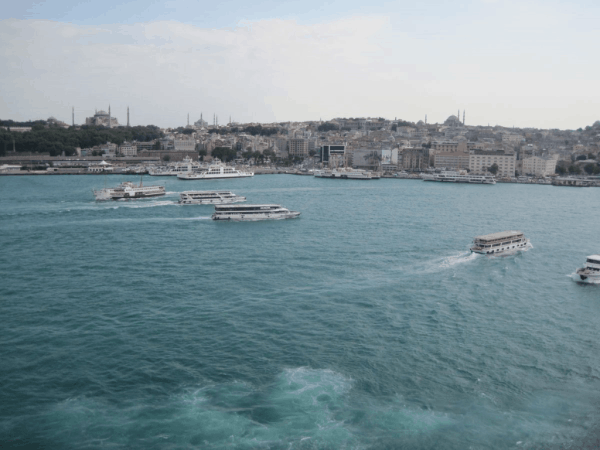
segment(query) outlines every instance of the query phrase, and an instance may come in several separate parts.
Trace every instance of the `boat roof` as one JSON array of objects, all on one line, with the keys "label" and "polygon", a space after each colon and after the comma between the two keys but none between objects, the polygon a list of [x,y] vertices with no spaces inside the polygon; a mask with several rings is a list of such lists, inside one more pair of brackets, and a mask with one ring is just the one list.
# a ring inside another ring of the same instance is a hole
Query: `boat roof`
[{"label": "boat roof", "polygon": [[245,209],[255,207],[281,207],[281,205],[275,204],[246,204],[244,205],[215,205],[215,208],[220,209],[224,208],[228,208]]},{"label": "boat roof", "polygon": [[483,240],[488,241],[509,238],[511,238],[518,235],[524,234],[520,231],[504,231],[502,232],[493,233],[486,235],[476,236],[475,239]]},{"label": "boat roof", "polygon": [[596,254],[597,255],[591,255],[587,257],[589,259],[600,260],[600,255]]},{"label": "boat roof", "polygon": [[216,194],[214,193],[223,194],[228,194],[232,192],[230,191],[222,191],[218,190],[220,191],[184,191],[180,193],[183,194]]}]

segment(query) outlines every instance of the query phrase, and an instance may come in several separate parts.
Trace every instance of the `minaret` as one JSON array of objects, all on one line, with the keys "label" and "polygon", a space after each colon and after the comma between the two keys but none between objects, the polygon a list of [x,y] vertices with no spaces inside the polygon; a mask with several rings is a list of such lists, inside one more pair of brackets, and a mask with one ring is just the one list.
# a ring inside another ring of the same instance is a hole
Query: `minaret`
[{"label": "minaret", "polygon": [[460,123],[460,110],[458,109],[457,119],[459,120]]},{"label": "minaret", "polygon": [[127,127],[130,127],[130,120],[129,107],[127,107]]},{"label": "minaret", "polygon": [[463,127],[465,124],[465,110],[463,110]]},{"label": "minaret", "polygon": [[427,113],[425,116],[425,124],[427,124]]},{"label": "minaret", "polygon": [[72,107],[72,124],[73,128],[75,126],[74,121],[74,107]]},{"label": "minaret", "polygon": [[109,103],[108,120],[108,127],[111,128],[111,110],[110,105]]}]

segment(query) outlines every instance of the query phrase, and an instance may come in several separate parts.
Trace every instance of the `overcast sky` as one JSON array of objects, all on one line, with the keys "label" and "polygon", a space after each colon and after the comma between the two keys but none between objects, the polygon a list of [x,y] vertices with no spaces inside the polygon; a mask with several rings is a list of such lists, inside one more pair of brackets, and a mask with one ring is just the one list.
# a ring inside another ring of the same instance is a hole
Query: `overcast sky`
[{"label": "overcast sky", "polygon": [[600,1],[467,0],[463,1],[299,1],[166,1],[23,1],[4,4],[0,11],[0,118],[20,120],[55,118],[71,123],[71,107],[75,108],[75,123],[81,123],[97,109],[111,109],[121,124],[126,124],[126,109],[129,105],[132,125],[180,126],[198,119],[202,112],[209,124],[216,113],[221,124],[233,121],[277,122],[328,119],[336,117],[383,117],[419,121],[427,114],[429,123],[442,122],[450,115],[466,109],[466,124],[571,129],[587,126],[600,119]]}]

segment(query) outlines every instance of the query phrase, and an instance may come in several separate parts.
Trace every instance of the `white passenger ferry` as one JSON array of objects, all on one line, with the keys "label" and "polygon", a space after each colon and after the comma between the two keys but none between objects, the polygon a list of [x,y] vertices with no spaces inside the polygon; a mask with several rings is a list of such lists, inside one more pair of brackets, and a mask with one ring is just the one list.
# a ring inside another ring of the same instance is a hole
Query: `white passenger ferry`
[{"label": "white passenger ferry", "polygon": [[200,180],[215,179],[234,178],[253,177],[255,173],[249,172],[241,171],[219,162],[210,165],[206,171],[198,172],[191,172],[193,171],[178,174],[178,179],[185,180]]},{"label": "white passenger ferry", "polygon": [[184,161],[172,163],[165,166],[161,166],[157,167],[152,166],[148,168],[148,174],[151,176],[178,176],[179,174],[198,171],[202,171],[203,167],[200,163],[193,161],[191,158],[187,157],[182,160]]},{"label": "white passenger ferry", "polygon": [[585,267],[578,269],[574,275],[573,279],[578,282],[600,284],[600,255],[592,255],[587,257]]},{"label": "white passenger ferry", "polygon": [[470,250],[474,253],[494,255],[509,253],[521,250],[525,250],[529,248],[530,244],[529,240],[525,237],[523,233],[519,231],[505,231],[501,232],[495,233],[475,237],[473,245]]},{"label": "white passenger ferry", "polygon": [[160,196],[165,195],[165,187],[160,185],[148,186],[144,186],[140,180],[140,184],[137,186],[130,182],[124,182],[115,188],[106,188],[99,190],[92,190],[98,201],[110,200],[133,199]]},{"label": "white passenger ferry", "polygon": [[451,182],[456,183],[485,184],[496,184],[496,181],[494,177],[490,175],[472,175],[465,173],[461,173],[453,171],[445,171],[440,173],[426,174],[421,175],[424,181]]},{"label": "white passenger ferry", "polygon": [[185,191],[180,194],[179,204],[223,204],[245,202],[247,198],[236,195],[230,191]]},{"label": "white passenger ferry", "polygon": [[313,174],[316,177],[323,178],[344,179],[367,180],[375,179],[379,179],[379,176],[374,176],[371,172],[363,170],[358,169],[346,168],[336,168],[332,169],[327,169],[315,170]]},{"label": "white passenger ferry", "polygon": [[287,219],[299,217],[300,212],[288,210],[280,205],[270,204],[263,205],[243,205],[221,206],[215,206],[215,212],[212,216],[212,220],[245,221],[253,221],[275,219]]}]

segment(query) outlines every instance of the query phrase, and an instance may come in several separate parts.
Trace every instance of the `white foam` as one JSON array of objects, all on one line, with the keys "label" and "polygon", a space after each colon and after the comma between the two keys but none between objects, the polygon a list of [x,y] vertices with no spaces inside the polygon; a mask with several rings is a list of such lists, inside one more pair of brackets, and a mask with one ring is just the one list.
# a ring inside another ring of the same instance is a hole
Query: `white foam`
[{"label": "white foam", "polygon": [[[110,209],[116,209],[120,207],[131,208],[145,208],[163,206],[180,206],[177,202],[172,201],[168,201],[152,201],[129,203],[120,204],[119,206],[115,207],[110,207]],[[118,200],[121,201],[123,200]]]},{"label": "white foam", "polygon": [[478,258],[480,254],[469,252],[465,252],[457,255],[444,258],[443,259],[438,267],[444,268],[448,268],[460,264],[466,263],[474,260]]}]

